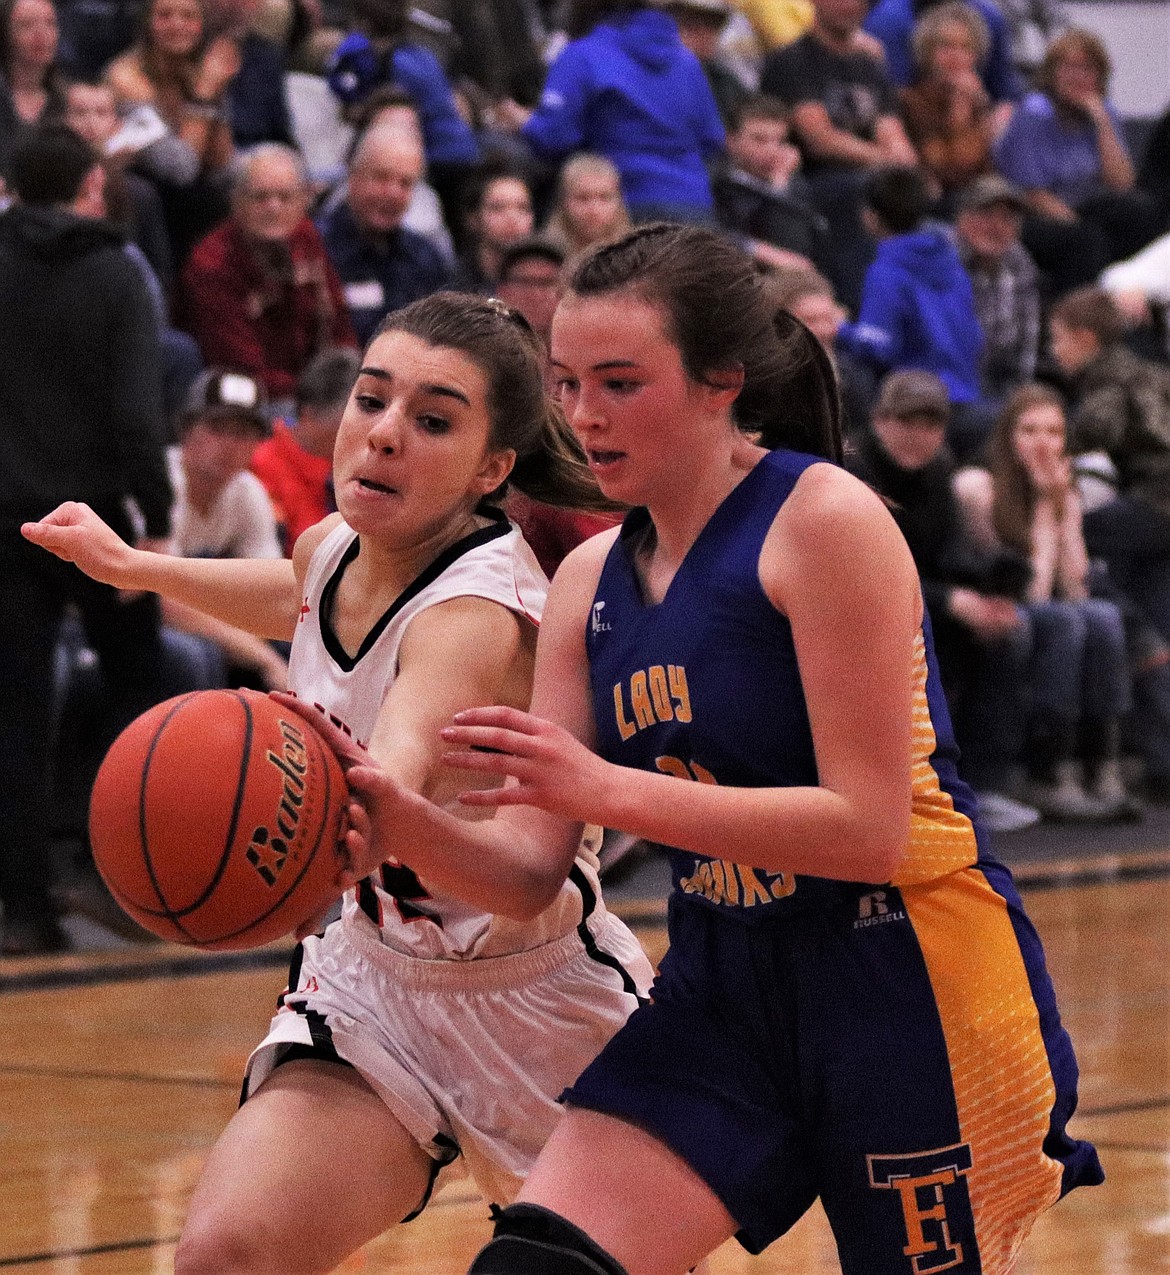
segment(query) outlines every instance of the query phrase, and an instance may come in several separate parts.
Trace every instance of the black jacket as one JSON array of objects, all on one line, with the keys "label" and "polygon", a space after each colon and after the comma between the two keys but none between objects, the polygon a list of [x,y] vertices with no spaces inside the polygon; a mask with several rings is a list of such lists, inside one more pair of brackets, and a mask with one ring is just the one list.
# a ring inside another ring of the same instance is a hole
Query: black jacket
[{"label": "black jacket", "polygon": [[148,536],[166,535],[172,494],[165,464],[159,335],[152,305],[138,267],[127,257],[120,235],[110,224],[56,209],[17,205],[0,216],[0,516],[7,522],[38,518],[64,500],[80,500],[105,509],[132,495],[143,514]]},{"label": "black jacket", "polygon": [[946,451],[917,472],[903,469],[892,460],[874,436],[868,432],[860,438],[856,452],[846,457],[847,468],[892,503],[891,513],[908,544],[920,577],[925,601],[936,623],[948,614],[948,596],[953,588],[961,586],[989,593],[1001,592],[992,585],[998,561],[979,547],[968,537],[951,483],[956,466]]},{"label": "black jacket", "polygon": [[828,228],[824,219],[803,196],[806,186],[798,177],[793,177],[790,192],[777,191],[730,166],[724,166],[714,177],[712,185],[718,223],[726,229],[807,257],[822,270],[826,268],[829,255]]}]

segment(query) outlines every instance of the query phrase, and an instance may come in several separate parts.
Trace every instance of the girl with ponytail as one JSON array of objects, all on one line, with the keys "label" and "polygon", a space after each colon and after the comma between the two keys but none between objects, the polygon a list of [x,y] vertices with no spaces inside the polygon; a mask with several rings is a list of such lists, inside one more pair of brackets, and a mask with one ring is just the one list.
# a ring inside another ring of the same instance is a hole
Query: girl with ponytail
[{"label": "girl with ponytail", "polygon": [[[362,1244],[423,1208],[438,1170],[460,1154],[489,1202],[509,1203],[562,1112],[556,1099],[644,997],[652,973],[636,939],[600,901],[596,828],[581,839],[572,867],[537,909],[517,908],[511,881],[494,882],[472,859],[430,876],[416,876],[409,839],[397,838],[381,860],[339,869],[340,919],[303,936],[268,1034],[249,1059],[242,1105],[209,1156],[175,1256],[176,1275],[331,1272]],[[499,703],[528,707],[534,650],[547,584],[529,548],[498,507],[512,483],[536,499],[595,509],[607,505],[561,413],[543,392],[543,347],[519,313],[495,300],[445,293],[418,301],[385,320],[366,351],[336,439],[334,477],[338,513],[300,535],[291,562],[185,560],[137,550],[125,544],[84,505],[64,505],[24,534],[101,581],[172,596],[265,637],[291,639],[290,684],[305,717],[350,742],[346,762],[367,761],[421,803],[451,809],[455,827],[480,813],[457,803],[459,791],[493,781],[443,765],[440,731],[459,711]]]},{"label": "girl with ponytail", "polygon": [[917,577],[907,548],[880,499],[840,468],[839,412],[831,369],[809,332],[771,311],[749,260],[713,232],[653,223],[596,249],[575,265],[554,321],[551,355],[563,409],[604,495],[631,508],[621,529],[585,541],[557,570],[538,647],[531,713],[506,705],[462,711],[444,731],[449,766],[498,783],[465,790],[459,802],[494,817],[462,822],[374,766],[355,764],[348,775],[361,812],[348,839],[356,863],[377,862],[397,843],[423,880],[449,880],[468,861],[512,916],[538,915],[571,871],[582,825],[597,822],[661,845],[671,862],[670,947],[652,994],[563,1096],[568,1110],[472,1271],[680,1275],[731,1236],[756,1253],[786,1232],[819,1196],[834,1229],[844,1272],[903,1275],[914,1253],[951,1267],[1007,1274],[1036,1215],[1071,1187],[1102,1180],[1094,1148],[1064,1133],[1075,1102],[1076,1068],[1036,938],[1007,872],[992,856],[971,792],[961,780]]}]

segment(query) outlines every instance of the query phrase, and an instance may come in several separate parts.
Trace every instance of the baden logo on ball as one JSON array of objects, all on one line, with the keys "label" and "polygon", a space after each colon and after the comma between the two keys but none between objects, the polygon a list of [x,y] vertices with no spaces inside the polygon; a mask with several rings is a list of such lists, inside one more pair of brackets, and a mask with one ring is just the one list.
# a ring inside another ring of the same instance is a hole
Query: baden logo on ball
[{"label": "baden logo on ball", "polygon": [[305,793],[304,779],[309,763],[304,735],[291,722],[281,720],[280,727],[284,743],[281,756],[269,749],[265,757],[283,776],[280,800],[274,821],[279,835],[275,836],[263,825],[254,829],[246,857],[269,886],[275,886],[297,835]]}]

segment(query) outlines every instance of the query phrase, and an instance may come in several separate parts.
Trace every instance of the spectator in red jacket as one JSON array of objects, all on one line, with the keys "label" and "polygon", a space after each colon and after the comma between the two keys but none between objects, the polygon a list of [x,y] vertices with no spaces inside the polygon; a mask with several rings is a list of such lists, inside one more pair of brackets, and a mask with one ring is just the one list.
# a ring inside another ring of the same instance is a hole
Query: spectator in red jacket
[{"label": "spectator in red jacket", "polygon": [[333,446],[342,415],[360,367],[360,356],[353,350],[337,346],[314,357],[298,379],[295,392],[296,416],[288,423],[276,422],[272,435],[258,446],[252,455],[251,468],[265,486],[279,520],[285,554],[290,557],[298,535],[336,509],[332,485]]},{"label": "spectator in red jacket", "polygon": [[308,217],[309,187],[301,160],[293,149],[274,143],[260,145],[240,158],[233,174],[231,214],[193,249],[182,276],[187,325],[198,341],[208,364],[245,371],[263,382],[276,415],[291,409],[296,379],[315,354],[330,346],[357,347],[341,286],[325,252],[320,236]]}]

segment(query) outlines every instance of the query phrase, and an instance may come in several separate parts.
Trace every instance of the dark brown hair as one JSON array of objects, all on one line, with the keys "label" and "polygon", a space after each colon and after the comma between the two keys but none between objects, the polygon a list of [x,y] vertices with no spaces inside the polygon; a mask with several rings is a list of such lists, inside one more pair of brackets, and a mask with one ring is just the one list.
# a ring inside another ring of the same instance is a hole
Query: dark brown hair
[{"label": "dark brown hair", "polygon": [[1094,65],[1098,76],[1098,89],[1102,94],[1107,90],[1112,70],[1112,63],[1105,45],[1095,33],[1079,28],[1069,28],[1056,37],[1049,46],[1036,75],[1037,86],[1051,97],[1055,84],[1056,66],[1070,54],[1083,56]]},{"label": "dark brown hair", "polygon": [[9,159],[7,176],[10,187],[22,203],[33,206],[68,205],[76,199],[88,174],[101,163],[100,156],[90,144],[62,123],[47,123],[34,126],[20,134]]},{"label": "dark brown hair", "polygon": [[749,121],[763,120],[787,124],[791,121],[788,107],[779,99],[772,95],[761,93],[750,94],[734,105],[729,113],[728,124],[728,132],[738,132]]},{"label": "dark brown hair", "polygon": [[631,12],[648,7],[647,0],[570,0],[565,26],[566,32],[571,39],[579,38],[589,33],[594,26],[608,18],[621,13]]},{"label": "dark brown hair", "polygon": [[1004,544],[1029,557],[1032,551],[1032,525],[1036,503],[1036,494],[1027,472],[1015,449],[1014,433],[1019,421],[1025,413],[1038,406],[1055,406],[1064,414],[1064,403],[1061,395],[1047,385],[1031,384],[1017,389],[1008,399],[1000,413],[988,445],[988,460],[993,482],[992,522],[997,535]]},{"label": "dark brown hair", "polygon": [[[508,482],[537,501],[569,508],[611,511],[616,507],[602,495],[582,452],[559,407],[546,393],[543,377],[545,357],[543,343],[520,313],[498,299],[453,292],[438,292],[385,316],[372,339],[388,332],[403,332],[436,347],[459,351],[484,371],[488,381],[489,446],[497,450],[515,449],[516,461]],[[496,503],[505,495],[507,483],[489,498]]]},{"label": "dark brown hair", "polygon": [[[46,69],[44,78],[40,87],[46,92],[48,99],[42,122],[50,122],[63,111],[66,86],[66,79],[57,60]],[[0,0],[0,72],[6,76],[10,73],[12,52],[11,41],[11,28],[16,0]],[[54,2],[53,7],[55,14],[58,7]]]},{"label": "dark brown hair", "polygon": [[662,309],[668,334],[679,350],[683,368],[692,380],[703,384],[716,371],[743,368],[744,382],[733,409],[736,424],[745,432],[758,434],[763,447],[787,447],[839,462],[842,457],[840,398],[832,363],[820,343],[800,321],[776,307],[752,260],[720,233],[703,227],[659,222],[638,227],[620,238],[590,249],[569,271],[568,290],[581,297],[628,293]]},{"label": "dark brown hair", "polygon": [[372,40],[400,40],[405,35],[409,20],[409,6],[406,0],[350,0],[346,6],[350,27],[363,32]]},{"label": "dark brown hair", "polygon": [[1075,330],[1087,330],[1093,333],[1103,347],[1114,344],[1120,340],[1124,332],[1124,321],[1110,295],[1102,289],[1089,286],[1076,289],[1066,294],[1055,302],[1050,312],[1050,321],[1057,321],[1067,328]]}]

